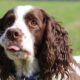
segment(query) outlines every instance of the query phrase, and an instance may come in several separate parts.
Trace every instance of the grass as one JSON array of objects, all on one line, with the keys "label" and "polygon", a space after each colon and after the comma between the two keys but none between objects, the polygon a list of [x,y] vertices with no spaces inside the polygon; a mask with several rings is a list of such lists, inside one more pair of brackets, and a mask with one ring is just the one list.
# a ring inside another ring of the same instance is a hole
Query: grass
[{"label": "grass", "polygon": [[16,6],[19,5],[32,5],[37,6],[44,9],[49,13],[47,14],[54,16],[58,22],[59,21],[63,23],[61,23],[69,33],[70,43],[71,44],[73,49],[73,53],[76,55],[80,55],[80,2],[50,2],[52,1],[48,2],[46,2],[42,1],[44,2],[36,1],[26,1],[16,0],[18,1],[14,0],[10,1],[12,0],[0,0],[0,17],[2,17],[5,13],[5,12],[11,8]]}]

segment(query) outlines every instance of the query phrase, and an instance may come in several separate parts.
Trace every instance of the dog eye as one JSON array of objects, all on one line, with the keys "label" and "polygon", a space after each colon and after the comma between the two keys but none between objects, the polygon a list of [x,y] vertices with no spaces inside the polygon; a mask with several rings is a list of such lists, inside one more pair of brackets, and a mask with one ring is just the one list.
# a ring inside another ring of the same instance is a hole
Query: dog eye
[{"label": "dog eye", "polygon": [[7,22],[7,25],[10,25],[8,26],[12,25],[13,21],[13,18],[9,18]]},{"label": "dog eye", "polygon": [[14,22],[15,18],[14,20],[14,17],[7,17],[4,22],[4,23],[6,26],[7,27],[11,26]]},{"label": "dog eye", "polygon": [[11,21],[9,21],[5,24],[10,25],[11,23]]},{"label": "dog eye", "polygon": [[34,26],[38,25],[37,21],[38,20],[34,19],[32,20],[31,21],[31,25]]}]

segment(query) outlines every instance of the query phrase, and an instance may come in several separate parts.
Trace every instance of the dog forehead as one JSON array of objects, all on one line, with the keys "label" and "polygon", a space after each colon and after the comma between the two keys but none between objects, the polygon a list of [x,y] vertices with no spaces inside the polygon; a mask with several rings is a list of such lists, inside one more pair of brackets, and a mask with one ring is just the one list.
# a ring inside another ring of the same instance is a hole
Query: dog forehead
[{"label": "dog forehead", "polygon": [[14,12],[17,17],[21,17],[22,15],[22,17],[30,11],[34,9],[34,7],[30,5],[27,5],[23,6],[18,6],[14,8]]}]

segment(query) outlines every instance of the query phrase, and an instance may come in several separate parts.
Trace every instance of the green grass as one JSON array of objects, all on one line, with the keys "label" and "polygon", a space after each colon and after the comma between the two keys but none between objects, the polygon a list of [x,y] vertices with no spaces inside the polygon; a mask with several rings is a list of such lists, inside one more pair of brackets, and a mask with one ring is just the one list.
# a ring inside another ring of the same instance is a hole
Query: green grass
[{"label": "green grass", "polygon": [[80,55],[80,2],[43,2],[37,1],[33,2],[35,1],[30,2],[26,1],[12,0],[13,1],[9,0],[7,0],[3,1],[5,0],[0,0],[0,17],[2,17],[5,13],[5,12],[11,8],[16,6],[19,5],[32,5],[37,6],[44,9],[49,13],[47,14],[54,16],[58,22],[59,21],[63,23],[61,23],[69,33],[70,43],[71,44],[73,49],[73,53],[76,55]]}]

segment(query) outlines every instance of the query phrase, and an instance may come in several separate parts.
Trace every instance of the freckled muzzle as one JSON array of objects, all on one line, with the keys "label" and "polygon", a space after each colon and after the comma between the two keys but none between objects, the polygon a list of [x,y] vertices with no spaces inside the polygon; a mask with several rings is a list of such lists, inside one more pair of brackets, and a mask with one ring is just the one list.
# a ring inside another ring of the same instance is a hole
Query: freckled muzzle
[{"label": "freckled muzzle", "polygon": [[[13,56],[20,59],[25,59],[29,57],[30,55],[31,57],[31,54],[28,50],[23,48],[23,45],[22,47],[20,41],[19,43],[15,41],[7,41],[8,43],[9,44],[4,46],[6,46],[6,50],[8,51],[8,55],[10,56],[11,54],[11,56],[12,57],[8,57],[12,59],[13,58],[12,55]],[[15,59],[16,58],[14,58],[14,59]]]}]

